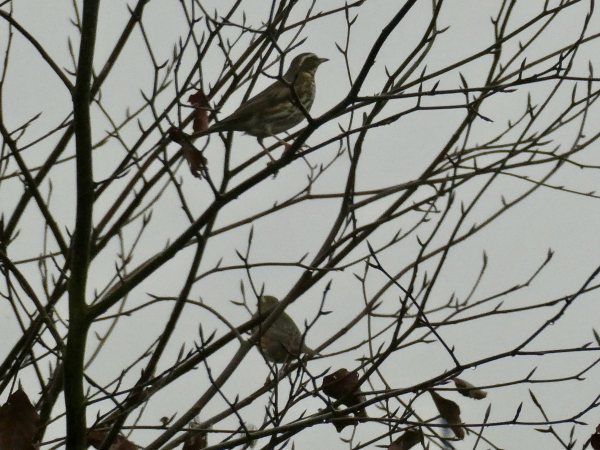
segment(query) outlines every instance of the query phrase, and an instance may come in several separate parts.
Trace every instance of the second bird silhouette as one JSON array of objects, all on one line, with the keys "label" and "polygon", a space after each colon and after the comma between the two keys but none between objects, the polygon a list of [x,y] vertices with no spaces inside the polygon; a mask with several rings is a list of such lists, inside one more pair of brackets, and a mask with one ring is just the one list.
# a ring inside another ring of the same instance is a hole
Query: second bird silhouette
[{"label": "second bird silhouette", "polygon": [[[287,313],[283,312],[267,330],[259,327],[255,328],[252,332],[261,331],[259,342],[260,349],[267,360],[277,363],[282,363],[289,362],[303,353],[313,357],[316,353],[303,343],[303,336],[295,323]],[[269,315],[279,303],[278,299],[272,296],[266,295],[260,297],[258,310],[253,317],[257,317],[259,313],[264,317]]]}]

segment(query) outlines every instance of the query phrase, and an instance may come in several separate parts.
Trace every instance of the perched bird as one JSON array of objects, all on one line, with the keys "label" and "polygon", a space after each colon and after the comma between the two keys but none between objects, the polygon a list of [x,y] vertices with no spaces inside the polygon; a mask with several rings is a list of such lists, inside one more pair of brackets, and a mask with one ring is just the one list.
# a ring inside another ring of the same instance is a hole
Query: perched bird
[{"label": "perched bird", "polygon": [[[317,57],[314,53],[302,53],[293,59],[287,71],[283,76],[284,81],[278,80],[261,92],[240,105],[236,111],[205,130],[190,136],[194,138],[215,132],[228,131],[241,131],[256,137],[264,152],[273,160],[262,141],[267,137],[274,137],[285,145],[287,144],[275,136],[301,123],[305,118],[305,112],[310,111],[315,98],[315,73],[318,67],[329,59]],[[299,107],[298,100],[305,110]]]},{"label": "perched bird", "polygon": [[[277,363],[284,363],[298,357],[302,352],[313,357],[316,353],[304,344],[302,334],[290,316],[283,312],[268,329],[264,329],[259,326],[252,331],[255,332],[260,331],[259,345],[260,349],[267,360]],[[272,296],[266,295],[260,297],[258,310],[253,317],[263,316],[268,316],[279,303],[278,299]]]}]

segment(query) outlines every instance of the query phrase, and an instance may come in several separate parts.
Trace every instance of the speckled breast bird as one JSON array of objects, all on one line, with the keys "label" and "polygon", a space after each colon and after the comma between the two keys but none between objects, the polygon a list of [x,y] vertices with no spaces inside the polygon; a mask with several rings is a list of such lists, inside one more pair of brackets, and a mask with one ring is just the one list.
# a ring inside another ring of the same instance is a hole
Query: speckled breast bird
[{"label": "speckled breast bird", "polygon": [[[313,357],[316,353],[303,343],[302,334],[290,316],[283,312],[269,328],[265,330],[259,327],[255,328],[253,332],[260,330],[262,334],[260,335],[259,342],[260,349],[267,360],[277,363],[283,363],[288,362],[298,357],[303,353]],[[257,318],[260,310],[262,316],[269,315],[279,303],[278,299],[272,296],[265,295],[260,297],[259,302],[259,310],[252,316]]]},{"label": "speckled breast bird", "polygon": [[236,111],[213,125],[206,130],[192,135],[194,138],[221,131],[241,131],[256,137],[264,152],[272,159],[262,141],[267,137],[274,137],[286,145],[277,135],[301,123],[305,118],[305,114],[298,104],[299,100],[306,112],[310,111],[314,101],[316,92],[315,81],[315,74],[318,67],[329,59],[317,57],[314,53],[302,53],[295,57],[283,77],[284,81],[278,80],[257,95],[242,103]]}]

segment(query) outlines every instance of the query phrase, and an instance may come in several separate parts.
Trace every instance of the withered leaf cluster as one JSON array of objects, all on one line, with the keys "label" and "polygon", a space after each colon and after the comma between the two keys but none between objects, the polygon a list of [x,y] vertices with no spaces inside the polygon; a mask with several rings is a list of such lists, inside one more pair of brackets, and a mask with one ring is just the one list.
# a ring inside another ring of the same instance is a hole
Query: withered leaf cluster
[{"label": "withered leaf cluster", "polygon": [[[330,397],[336,400],[341,400],[342,404],[350,408],[362,404],[366,399],[358,384],[359,378],[358,372],[352,371],[342,368],[332,374],[328,375],[323,378],[322,387],[323,392]],[[354,425],[361,421],[364,421],[368,416],[363,406],[355,412],[353,417],[344,417],[333,422],[338,432],[342,431],[347,425]]]}]

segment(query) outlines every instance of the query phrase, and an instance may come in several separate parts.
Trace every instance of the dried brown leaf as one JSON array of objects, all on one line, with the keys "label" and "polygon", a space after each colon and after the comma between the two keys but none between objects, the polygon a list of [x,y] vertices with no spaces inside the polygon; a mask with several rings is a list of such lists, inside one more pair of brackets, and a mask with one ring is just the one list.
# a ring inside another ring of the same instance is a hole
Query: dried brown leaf
[{"label": "dried brown leaf", "polygon": [[335,399],[338,399],[351,392],[355,389],[358,378],[358,374],[355,372],[350,372],[346,369],[342,368],[331,374],[324,377],[322,384],[322,389],[325,394]]},{"label": "dried brown leaf", "polygon": [[[348,395],[348,397],[343,402],[343,404],[349,407],[355,406],[365,401],[365,398],[358,387],[359,374],[355,371],[351,372],[344,368],[342,368],[330,375],[328,375],[323,378],[322,389],[325,394],[337,400]],[[358,415],[367,416],[363,409]]]},{"label": "dried brown leaf", "polygon": [[[98,430],[93,429],[88,432],[87,437],[88,445],[92,445],[96,449],[100,448],[106,437],[108,430]],[[139,447],[126,439],[123,435],[118,435],[113,441],[109,449],[110,450],[139,450]]]},{"label": "dried brown leaf", "polygon": [[207,447],[207,435],[206,431],[193,431],[184,442],[183,450],[201,450]]},{"label": "dried brown leaf", "polygon": [[33,441],[38,430],[39,424],[39,417],[36,411],[25,392],[20,388],[9,396],[6,403],[0,409],[0,450],[34,450],[36,447]]},{"label": "dried brown leaf", "polygon": [[454,378],[453,380],[456,386],[459,393],[464,396],[470,398],[478,400],[483,399],[487,397],[487,392],[484,391],[476,387],[470,383],[462,379],[458,378]]},{"label": "dried brown leaf", "polygon": [[353,426],[358,425],[359,421],[354,417],[352,417],[348,415],[347,417],[341,417],[334,419],[331,423],[333,424],[339,434],[345,427],[349,426]]},{"label": "dried brown leaf", "polygon": [[169,130],[169,138],[173,141],[181,145],[182,149],[183,155],[187,162],[191,172],[196,178],[202,178],[202,174],[206,171],[207,161],[203,154],[192,143],[187,135],[174,127]]},{"label": "dried brown leaf", "polygon": [[421,429],[412,429],[406,431],[391,444],[389,445],[387,450],[407,450],[411,448],[419,443],[423,442],[423,435]]},{"label": "dried brown leaf", "polygon": [[591,437],[590,441],[591,447],[595,450],[600,450],[600,434],[593,434]]},{"label": "dried brown leaf", "polygon": [[206,167],[207,161],[200,151],[190,144],[186,143],[182,145],[183,155],[188,163],[191,173],[197,178],[202,178],[202,174]]},{"label": "dried brown leaf", "polygon": [[594,450],[600,450],[600,423],[596,428],[596,433],[591,436],[590,440],[590,444],[593,449]]},{"label": "dried brown leaf", "polygon": [[458,439],[464,439],[465,433],[460,416],[460,407],[454,402],[443,397],[433,390],[428,390],[441,416],[448,424]]},{"label": "dried brown leaf", "polygon": [[190,95],[188,102],[194,106],[194,115],[193,128],[194,132],[198,132],[205,131],[208,127],[208,112],[207,112],[210,108],[208,100],[205,94],[200,89],[194,94]]},{"label": "dried brown leaf", "polygon": [[[358,386],[359,374],[355,371],[351,372],[344,368],[342,368],[331,374],[324,377],[321,388],[325,394],[337,400],[342,399],[342,404],[348,407],[352,407],[361,404],[366,400]],[[354,412],[353,418],[348,414],[337,418],[331,422],[339,433],[347,426],[355,426],[360,422],[364,422],[368,417],[364,407]]]}]

